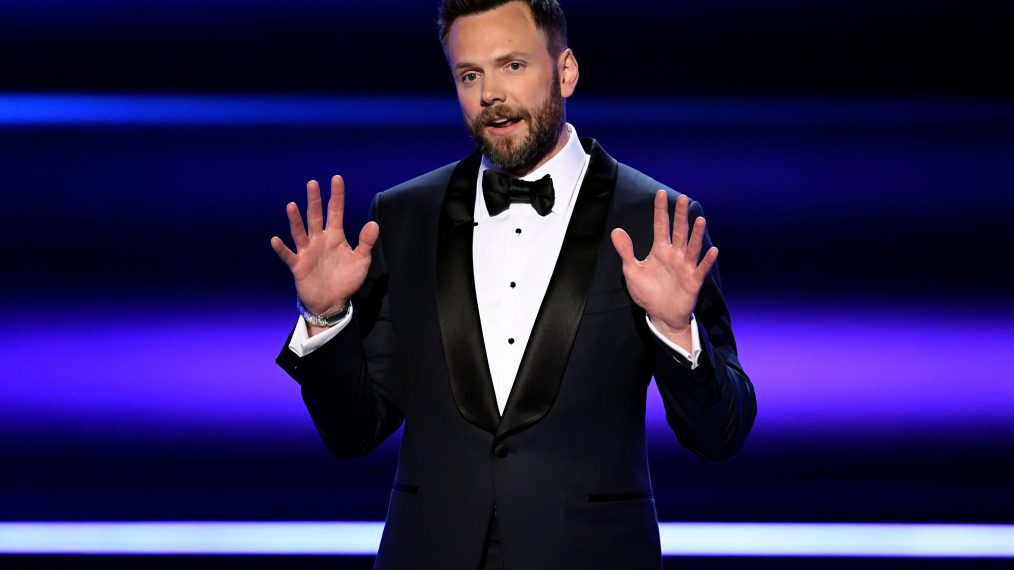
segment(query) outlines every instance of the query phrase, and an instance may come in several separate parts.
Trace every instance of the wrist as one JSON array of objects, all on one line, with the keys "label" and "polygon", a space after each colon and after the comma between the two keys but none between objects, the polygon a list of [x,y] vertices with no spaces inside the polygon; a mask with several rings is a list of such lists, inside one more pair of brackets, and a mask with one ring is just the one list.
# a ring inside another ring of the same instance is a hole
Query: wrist
[{"label": "wrist", "polygon": [[320,313],[315,313],[307,309],[297,294],[296,303],[297,309],[309,326],[317,328],[324,328],[331,327],[339,323],[348,313],[351,307],[351,299],[346,299],[340,304],[335,306]]},{"label": "wrist", "polygon": [[659,332],[667,336],[673,336],[671,335],[681,336],[691,331],[691,326],[692,318],[689,316],[684,319],[678,319],[674,321],[666,320],[649,314],[648,317],[651,322]]}]

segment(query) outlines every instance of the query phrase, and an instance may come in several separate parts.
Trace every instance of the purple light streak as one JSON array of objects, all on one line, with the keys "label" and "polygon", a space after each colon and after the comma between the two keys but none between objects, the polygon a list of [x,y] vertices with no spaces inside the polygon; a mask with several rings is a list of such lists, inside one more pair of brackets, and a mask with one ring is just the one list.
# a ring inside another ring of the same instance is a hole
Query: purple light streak
[{"label": "purple light streak", "polygon": [[[47,430],[81,430],[203,436],[261,432],[268,435],[304,437],[311,428],[295,384],[272,363],[295,316],[280,304],[271,310],[246,305],[225,325],[215,305],[185,307],[170,302],[125,313],[122,307],[102,306],[79,310],[71,326],[51,327],[24,311],[6,310],[0,340],[5,349],[0,368],[5,388],[0,394],[0,429],[24,437]],[[1014,315],[1007,311],[946,309],[942,306],[865,305],[862,309],[757,302],[733,308],[741,359],[757,389],[759,408],[755,437],[791,438],[819,432],[848,438],[952,430],[1012,435],[1014,423],[1014,372],[1008,357],[1014,352]],[[663,413],[655,389],[650,390],[648,424],[652,432],[665,431]],[[150,314],[164,315],[156,323],[146,320]]]}]

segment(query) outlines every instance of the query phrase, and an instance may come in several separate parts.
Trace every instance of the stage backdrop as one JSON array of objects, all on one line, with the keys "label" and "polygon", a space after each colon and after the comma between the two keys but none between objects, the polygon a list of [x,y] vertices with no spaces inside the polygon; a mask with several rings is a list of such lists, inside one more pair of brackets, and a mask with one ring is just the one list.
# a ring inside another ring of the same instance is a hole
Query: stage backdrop
[{"label": "stage backdrop", "polygon": [[[397,435],[370,457],[341,463],[326,453],[301,403],[297,386],[272,363],[296,317],[291,279],[268,245],[271,235],[287,236],[285,203],[305,203],[305,180],[343,174],[349,192],[348,227],[362,226],[372,194],[471,151],[435,32],[431,2],[83,2],[0,3],[0,172],[3,273],[0,301],[0,521],[271,520],[383,520],[394,472]],[[759,411],[754,433],[740,457],[724,465],[703,464],[677,445],[652,388],[649,421],[653,480],[662,521],[1014,522],[1014,394],[1010,358],[1014,350],[1012,243],[1014,128],[1010,12],[1001,2],[643,2],[567,3],[582,80],[566,111],[581,136],[593,136],[616,158],[701,201],[717,246],[743,364],[756,385]]]}]

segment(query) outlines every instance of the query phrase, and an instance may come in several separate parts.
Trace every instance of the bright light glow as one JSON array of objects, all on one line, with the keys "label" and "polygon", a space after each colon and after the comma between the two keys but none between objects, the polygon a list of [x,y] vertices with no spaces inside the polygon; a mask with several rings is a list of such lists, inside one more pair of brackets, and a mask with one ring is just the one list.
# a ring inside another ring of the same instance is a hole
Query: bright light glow
[{"label": "bright light glow", "polygon": [[[135,522],[87,523],[32,522],[28,523],[0,523],[0,554],[223,554],[258,555],[371,555],[376,553],[383,528],[382,522]],[[968,557],[1014,558],[1014,525],[790,523],[661,523],[660,528],[663,554],[669,556],[783,556],[836,557]]]},{"label": "bright light glow", "polygon": [[669,555],[720,556],[794,556],[841,557],[1014,557],[1014,525],[938,524],[779,523],[661,523],[660,528],[663,553]]},{"label": "bright light glow", "polygon": [[87,523],[41,522],[37,523],[0,523],[0,554],[227,554],[358,555],[376,555],[383,527],[383,522],[102,522]]},{"label": "bright light glow", "polygon": [[395,124],[419,126],[432,125],[456,125],[460,123],[460,112],[454,99],[449,97],[337,97],[181,95],[84,95],[62,94],[0,94],[0,126],[98,126],[245,125],[356,125]]},{"label": "bright light glow", "polygon": [[[457,103],[452,96],[277,96],[75,94],[0,94],[0,126],[95,125],[377,125],[440,125],[457,127],[461,121]],[[695,125],[802,124],[844,125],[861,124],[891,125],[914,124],[927,125],[1014,124],[1014,107],[1007,103],[994,102],[862,101],[796,100],[616,98],[581,97],[568,106],[568,119],[573,113],[576,124],[651,125]]]}]

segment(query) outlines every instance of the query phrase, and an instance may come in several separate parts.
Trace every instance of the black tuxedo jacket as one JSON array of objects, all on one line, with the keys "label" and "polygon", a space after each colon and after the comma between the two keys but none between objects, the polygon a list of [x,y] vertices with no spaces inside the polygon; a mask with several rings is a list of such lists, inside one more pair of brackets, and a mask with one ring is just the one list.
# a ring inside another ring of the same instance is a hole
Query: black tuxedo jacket
[{"label": "black tuxedo jacket", "polygon": [[[620,261],[611,244],[608,230],[622,226],[632,236],[638,256],[644,257],[652,242],[653,196],[663,185],[609,157],[594,140],[581,140],[591,159],[553,274],[502,417],[498,413],[482,337],[472,270],[473,210],[480,157],[478,153],[376,195],[372,214],[382,229],[367,281],[353,301],[355,315],[349,326],[321,348],[300,359],[285,347],[276,361],[301,385],[304,402],[330,451],[342,457],[366,454],[404,423],[398,468],[376,567],[476,570],[482,555],[489,522],[495,514],[508,569],[636,569],[661,567],[660,544],[645,445],[645,392],[653,375],[665,403],[667,421],[681,444],[707,460],[723,460],[737,453],[752,426],[756,406],[752,386],[739,363],[716,268],[705,284],[695,310],[704,350],[699,368],[691,370],[653,336],[625,288]],[[691,222],[701,209],[693,202]]]}]

